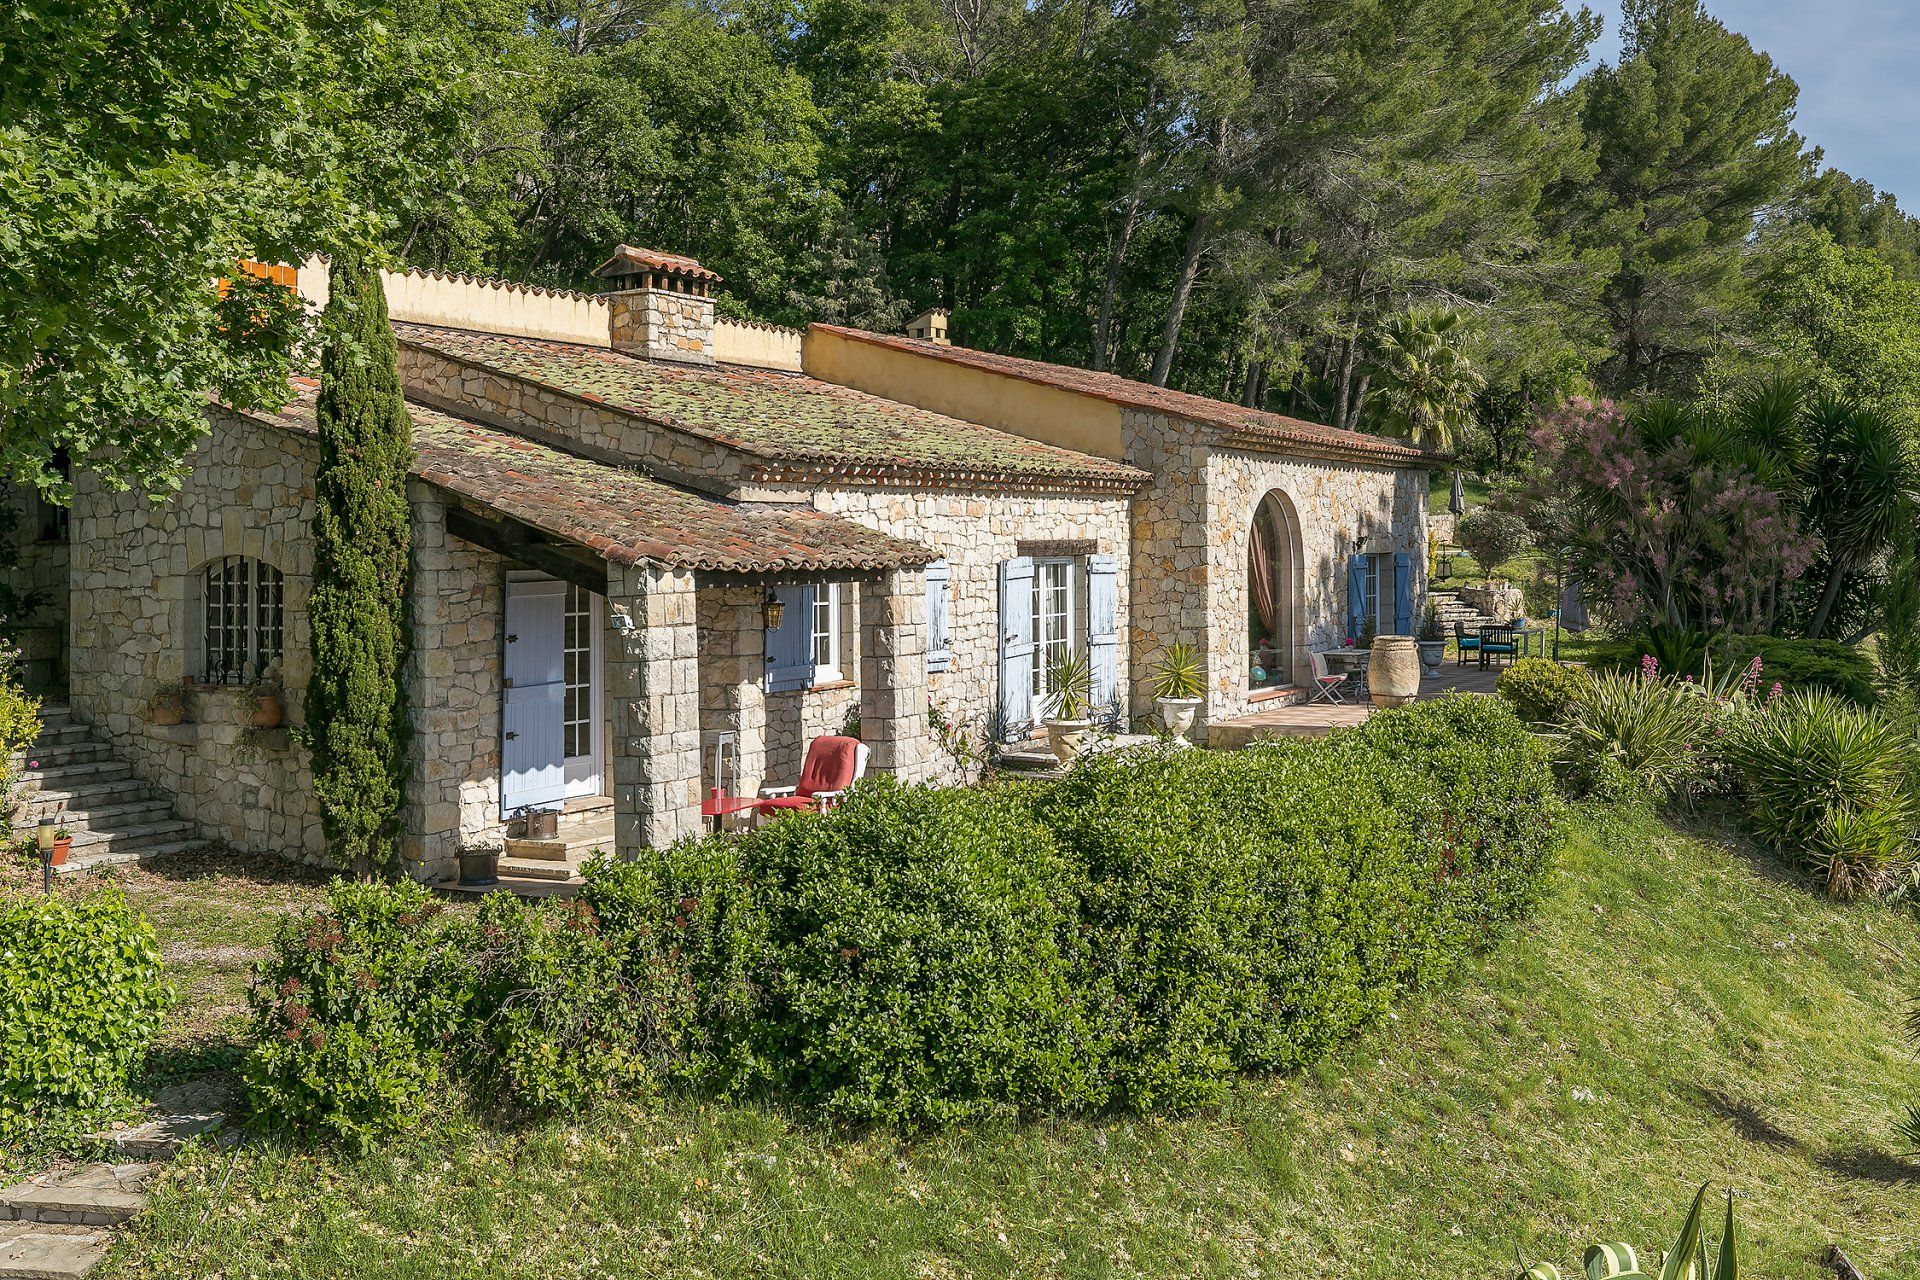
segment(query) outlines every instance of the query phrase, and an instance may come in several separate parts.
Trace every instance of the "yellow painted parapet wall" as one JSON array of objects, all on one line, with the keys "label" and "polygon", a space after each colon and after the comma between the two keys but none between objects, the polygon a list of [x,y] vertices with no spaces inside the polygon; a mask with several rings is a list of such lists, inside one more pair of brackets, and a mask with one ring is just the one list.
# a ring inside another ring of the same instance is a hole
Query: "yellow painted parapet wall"
[{"label": "yellow painted parapet wall", "polygon": [[[396,321],[605,347],[610,347],[611,308],[605,296],[566,290],[550,289],[464,275],[411,269],[399,272],[381,271],[390,317]],[[754,322],[720,319],[714,323],[710,349],[718,362],[798,372],[802,367],[802,334],[798,330]],[[329,294],[325,260],[313,256],[297,271],[296,286],[302,297],[316,309],[324,307]]]},{"label": "yellow painted parapet wall", "polygon": [[810,376],[970,422],[990,426],[1031,439],[1107,458],[1124,459],[1120,406],[1100,398],[853,338],[816,326],[807,331],[804,343],[804,369]]},{"label": "yellow painted parapet wall", "polygon": [[715,320],[712,337],[712,352],[717,362],[799,372],[802,368],[802,333],[798,330],[760,323],[721,318]]},{"label": "yellow painted parapet wall", "polygon": [[[610,343],[609,307],[604,297],[568,290],[555,290],[463,275],[410,269],[402,272],[381,271],[391,320],[608,347]],[[315,307],[324,307],[328,296],[326,265],[318,258],[310,258],[299,270],[297,284],[302,297]]]}]

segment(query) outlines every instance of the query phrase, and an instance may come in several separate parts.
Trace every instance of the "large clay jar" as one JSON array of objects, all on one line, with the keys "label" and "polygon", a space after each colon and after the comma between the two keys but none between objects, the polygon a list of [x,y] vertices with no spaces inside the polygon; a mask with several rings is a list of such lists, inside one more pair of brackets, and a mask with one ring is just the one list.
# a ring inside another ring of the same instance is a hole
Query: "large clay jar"
[{"label": "large clay jar", "polygon": [[1420,667],[1416,643],[1412,636],[1377,636],[1372,643],[1367,675],[1370,696],[1374,706],[1384,708],[1404,706],[1413,702],[1419,693]]}]

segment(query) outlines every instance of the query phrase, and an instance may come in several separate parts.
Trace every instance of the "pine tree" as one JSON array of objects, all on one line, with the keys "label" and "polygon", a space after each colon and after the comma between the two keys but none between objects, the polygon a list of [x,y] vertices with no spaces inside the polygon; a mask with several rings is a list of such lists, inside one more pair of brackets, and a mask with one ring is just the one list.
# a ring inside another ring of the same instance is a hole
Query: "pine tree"
[{"label": "pine tree", "polygon": [[1602,298],[1614,353],[1602,372],[1603,388],[1616,393],[1688,388],[1701,363],[1742,321],[1741,267],[1758,219],[1779,214],[1811,173],[1802,137],[1792,130],[1798,87],[1762,53],[1707,14],[1698,0],[1627,0],[1623,7],[1623,53],[1617,66],[1601,66],[1587,76],[1583,126],[1599,166],[1595,181],[1560,190],[1552,197],[1575,213],[1577,242],[1589,248],[1616,248],[1621,258]]},{"label": "pine tree", "polygon": [[320,461],[316,481],[314,576],[309,605],[312,670],[305,700],[306,742],[311,749],[315,788],[331,853],[361,876],[395,865],[395,826],[405,781],[406,706],[401,674],[409,646],[409,510],[405,488],[412,456],[410,420],[399,383],[397,353],[378,270],[365,261],[340,255],[332,263],[330,300],[322,321],[321,385],[318,402]]}]

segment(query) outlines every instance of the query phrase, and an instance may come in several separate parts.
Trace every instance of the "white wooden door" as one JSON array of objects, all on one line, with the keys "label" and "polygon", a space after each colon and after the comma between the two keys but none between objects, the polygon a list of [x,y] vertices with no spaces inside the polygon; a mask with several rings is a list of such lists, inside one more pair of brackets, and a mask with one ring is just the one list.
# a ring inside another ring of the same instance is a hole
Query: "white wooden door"
[{"label": "white wooden door", "polygon": [[565,693],[564,641],[567,584],[543,575],[510,574],[506,587],[505,687],[503,694],[502,809],[507,815],[525,807],[558,808],[567,795],[564,749]]}]

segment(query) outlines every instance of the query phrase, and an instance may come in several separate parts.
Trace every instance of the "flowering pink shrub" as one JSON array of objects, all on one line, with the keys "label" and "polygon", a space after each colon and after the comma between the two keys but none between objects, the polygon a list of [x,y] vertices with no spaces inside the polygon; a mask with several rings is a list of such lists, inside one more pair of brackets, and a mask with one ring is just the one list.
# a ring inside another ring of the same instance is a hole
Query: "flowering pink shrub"
[{"label": "flowering pink shrub", "polygon": [[1559,530],[1583,579],[1611,605],[1617,620],[1626,625],[1765,632],[1777,618],[1785,590],[1818,558],[1819,540],[1801,529],[1795,512],[1747,469],[1704,453],[1690,437],[1694,422],[1682,414],[1655,412],[1631,416],[1612,402],[1576,398],[1539,422],[1533,434],[1541,465],[1531,501],[1568,507]]}]

